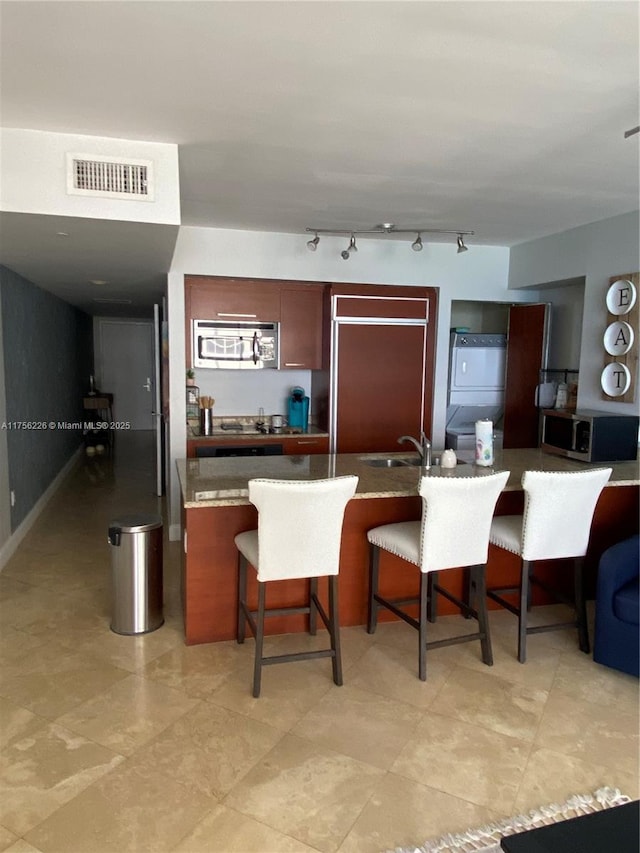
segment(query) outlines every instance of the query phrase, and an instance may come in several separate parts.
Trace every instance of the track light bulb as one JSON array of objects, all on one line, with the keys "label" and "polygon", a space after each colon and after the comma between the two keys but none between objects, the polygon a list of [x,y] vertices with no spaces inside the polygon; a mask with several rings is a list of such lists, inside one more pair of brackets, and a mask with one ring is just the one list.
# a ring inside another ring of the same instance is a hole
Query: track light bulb
[{"label": "track light bulb", "polygon": [[458,247],[457,252],[458,253],[466,252],[469,248],[465,246],[463,239],[463,235],[459,234],[457,238],[457,243]]},{"label": "track light bulb", "polygon": [[316,251],[317,245],[318,247],[319,239],[320,239],[317,233],[316,232],[315,238],[312,239],[307,242],[307,248],[311,251]]},{"label": "track light bulb", "polygon": [[415,241],[411,244],[411,248],[415,251],[417,252],[422,251],[423,247],[422,239],[420,234],[418,234]]},{"label": "track light bulb", "polygon": [[345,260],[349,259],[351,252],[356,252],[358,251],[354,234],[351,234],[350,240],[349,244],[347,248],[341,252],[341,257]]}]

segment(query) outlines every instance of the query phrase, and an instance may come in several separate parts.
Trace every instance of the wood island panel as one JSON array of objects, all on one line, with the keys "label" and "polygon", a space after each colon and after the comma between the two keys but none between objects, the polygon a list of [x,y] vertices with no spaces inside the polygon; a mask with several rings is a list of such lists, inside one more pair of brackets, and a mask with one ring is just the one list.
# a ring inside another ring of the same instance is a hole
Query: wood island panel
[{"label": "wood island panel", "polygon": [[[257,510],[241,496],[246,474],[236,476],[232,471],[247,471],[243,463],[228,461],[214,470],[227,473],[208,480],[211,467],[201,461],[189,460],[182,473],[185,500],[183,519],[187,548],[183,558],[182,587],[186,644],[190,645],[234,639],[236,628],[237,598],[237,551],[233,540],[237,533],[257,527]],[[415,491],[419,469],[395,468],[388,472],[369,468],[355,455],[336,456],[337,472],[327,475],[327,464],[334,457],[308,456],[311,478],[357,472],[360,476],[359,494],[347,504],[343,529],[340,570],[340,625],[347,626],[366,625],[369,551],[366,532],[377,525],[421,518],[421,500]],[[586,596],[594,597],[598,561],[606,548],[638,531],[640,515],[637,462],[614,466],[614,481],[604,489],[596,506],[586,565]],[[385,552],[381,556],[381,594],[388,598],[413,596],[418,592],[419,570]],[[517,585],[520,565],[516,556],[490,546],[486,578],[489,586]],[[542,455],[537,451],[509,451],[504,454],[505,467],[546,467],[552,470],[579,470],[582,466],[574,462]],[[301,605],[306,600],[307,580],[270,583],[267,589],[267,606]],[[537,564],[536,574],[571,593],[572,572],[569,560]],[[500,497],[495,512],[499,515],[522,513],[524,494],[518,484],[521,474],[519,470]],[[268,618],[265,628],[268,634],[306,631],[306,616]],[[290,466],[285,457],[251,463],[258,469],[252,476],[268,476],[272,465],[276,466],[271,476],[286,476]],[[440,584],[459,597],[463,591],[464,569],[443,571],[440,576]],[[438,610],[442,615],[459,612],[451,603],[439,596]],[[250,573],[249,602],[257,600],[256,576]],[[544,591],[534,588],[533,604],[546,603]],[[384,610],[379,617],[381,621],[394,620],[394,615]],[[326,585],[320,581],[320,596],[326,606]],[[196,498],[196,490],[204,489],[204,497]],[[464,468],[453,475],[467,476]]]}]

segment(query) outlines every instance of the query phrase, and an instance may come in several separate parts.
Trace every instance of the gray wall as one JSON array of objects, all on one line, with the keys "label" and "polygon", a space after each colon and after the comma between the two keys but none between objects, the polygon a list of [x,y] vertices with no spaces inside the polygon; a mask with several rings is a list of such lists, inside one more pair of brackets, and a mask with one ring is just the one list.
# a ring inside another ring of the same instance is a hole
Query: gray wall
[{"label": "gray wall", "polygon": [[[534,286],[539,288],[550,283],[558,289],[563,281],[567,288],[574,291],[577,280],[584,280],[584,304],[581,321],[579,365],[573,365],[579,369],[578,407],[622,414],[637,414],[640,398],[640,372],[636,379],[635,402],[624,403],[602,398],[600,376],[605,363],[605,356],[602,341],[607,322],[607,313],[605,300],[610,278],[638,272],[640,263],[640,212],[633,212],[512,247],[510,252],[509,288],[517,288]],[[566,359],[575,357],[572,352],[566,354]],[[540,290],[542,295],[546,300],[546,290]]]},{"label": "gray wall", "polygon": [[4,420],[8,423],[56,423],[55,429],[19,428],[6,429],[8,473],[8,489],[15,492],[15,506],[11,508],[11,531],[15,530],[81,443],[82,430],[57,428],[58,422],[82,422],[82,397],[86,390],[87,379],[93,368],[92,318],[23,278],[8,268],[0,266],[0,316],[4,365]]},{"label": "gray wall", "polygon": [[[10,521],[10,499],[8,463],[8,455],[6,430],[0,428],[0,551],[9,538],[11,532]],[[4,378],[4,364],[2,324],[2,306],[0,298],[0,426],[6,422],[6,412]]]}]

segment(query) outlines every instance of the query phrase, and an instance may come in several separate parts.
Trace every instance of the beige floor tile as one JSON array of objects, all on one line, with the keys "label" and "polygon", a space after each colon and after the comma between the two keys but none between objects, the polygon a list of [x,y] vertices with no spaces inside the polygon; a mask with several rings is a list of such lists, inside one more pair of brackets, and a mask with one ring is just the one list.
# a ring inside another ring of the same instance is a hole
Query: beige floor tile
[{"label": "beige floor tile", "polygon": [[2,667],[2,677],[5,677],[5,668],[9,668],[15,661],[24,659],[29,654],[34,652],[37,648],[45,645],[47,641],[46,637],[35,637],[31,635],[7,625],[3,625],[0,629],[0,667]]},{"label": "beige floor tile", "polygon": [[[362,626],[342,628],[340,632],[342,665],[344,675],[347,676],[371,646],[374,641],[374,637],[368,634]],[[312,636],[307,633],[277,635],[270,638],[271,649],[273,654],[281,654],[330,648],[330,642],[327,630],[319,628],[316,635]],[[324,666],[331,666],[330,661],[324,661]],[[252,645],[253,641],[248,640],[246,644]]]},{"label": "beige floor tile", "polygon": [[26,840],[45,853],[146,853],[167,853],[199,823],[215,805],[214,799],[182,784],[170,775],[157,772],[147,772],[126,762],[81,793],[25,835]]},{"label": "beige floor tile", "polygon": [[418,677],[418,654],[417,647],[410,650],[383,643],[377,643],[371,647],[352,669],[349,674],[349,684],[393,699],[397,699],[421,709],[425,709],[429,707],[455,666],[453,663],[445,663],[440,655],[427,656],[427,682],[422,682]]},{"label": "beige floor tile", "polygon": [[11,845],[19,841],[18,836],[11,832],[7,829],[1,826],[0,827],[0,851],[5,851],[11,847]]},{"label": "beige floor tile", "polygon": [[9,569],[11,562],[6,565],[0,574],[0,601],[13,600],[31,591],[31,587],[27,582],[23,581],[19,571],[20,561],[15,558],[11,558],[16,560],[13,577]]},{"label": "beige floor tile", "polygon": [[333,687],[331,664],[328,659],[273,665],[263,668],[261,694],[257,699],[252,696],[253,668],[252,658],[242,663],[208,698],[212,703],[274,726],[283,732],[287,731]]},{"label": "beige floor tile", "polygon": [[542,747],[590,762],[637,775],[639,766],[638,757],[639,736],[638,731],[638,715],[593,702],[584,702],[557,691],[552,691],[546,705],[535,741],[536,746]]},{"label": "beige floor tile", "polygon": [[74,632],[62,636],[60,641],[81,652],[131,672],[140,673],[149,662],[177,647],[184,647],[184,633],[181,627],[167,620],[161,627],[150,633],[137,635],[121,635],[110,630],[110,617],[107,616],[99,632],[93,632],[89,635],[79,637]]},{"label": "beige floor tile", "polygon": [[554,692],[558,691],[583,701],[606,705],[631,713],[638,713],[638,709],[640,697],[637,678],[594,662],[590,656],[582,655],[578,657],[563,655],[560,660],[553,686]]},{"label": "beige floor tile", "polygon": [[46,725],[46,721],[37,715],[5,698],[0,697],[0,748],[3,748],[15,740],[24,738]]},{"label": "beige floor tile", "polygon": [[127,756],[132,754],[138,747],[152,739],[173,722],[193,708],[197,701],[184,695],[180,692],[140,677],[131,675],[57,719],[57,723],[118,753]]},{"label": "beige floor tile", "polygon": [[448,716],[523,740],[533,740],[549,694],[545,691],[518,684],[460,666],[453,670],[430,709],[442,715]]},{"label": "beige floor tile", "polygon": [[429,839],[437,838],[447,833],[458,833],[475,826],[483,825],[496,817],[490,810],[389,772],[380,783],[339,849],[339,853],[379,853],[399,847],[408,847],[421,845]]},{"label": "beige floor tile", "polygon": [[593,793],[598,789],[605,786],[616,788],[631,798],[637,798],[639,787],[638,778],[617,769],[607,767],[542,748],[534,748],[527,764],[515,805],[515,811],[527,811],[552,802],[562,802],[572,795]]},{"label": "beige floor tile", "polygon": [[171,853],[315,853],[315,849],[279,832],[268,826],[225,806],[217,806]]},{"label": "beige floor tile", "polygon": [[19,839],[18,841],[14,843],[11,847],[7,848],[7,853],[45,853],[23,839]]},{"label": "beige floor tile", "polygon": [[[55,636],[59,642],[62,637],[73,641],[81,641],[88,636],[100,635],[108,626],[108,613],[103,610],[61,592],[54,593],[44,587],[33,587],[28,596],[22,596],[18,607],[12,605],[12,600],[6,600],[0,603],[0,617],[4,623],[27,633],[37,636]],[[51,606],[54,599],[56,606]]]},{"label": "beige floor tile", "polygon": [[427,711],[413,736],[407,743],[391,768],[393,772],[459,798],[500,811],[509,810],[514,802],[531,747],[527,742],[476,726]]},{"label": "beige floor tile", "polygon": [[38,647],[4,668],[3,678],[0,682],[0,695],[9,698],[35,713],[52,720],[128,676],[128,672],[77,651],[66,648],[55,641]]},{"label": "beige floor tile", "polygon": [[[401,649],[414,652],[417,661],[418,649],[418,631],[399,619],[391,622],[379,622],[374,637],[376,643],[388,644]],[[439,616],[437,622],[427,624],[427,641],[430,642],[473,633],[477,630],[477,623],[473,620],[466,620],[458,615]],[[427,652],[427,669],[430,662],[437,660],[446,665],[452,665],[458,661],[461,649],[468,644],[461,644],[432,649]],[[480,643],[470,641],[469,645],[480,656]]]},{"label": "beige floor tile", "polygon": [[98,558],[91,548],[87,553],[77,552],[67,548],[62,551],[45,555],[35,552],[7,566],[5,570],[15,580],[35,586],[40,586],[57,591],[63,590],[66,595],[75,590],[89,588],[107,588],[109,584],[109,562]]},{"label": "beige floor tile", "polygon": [[486,667],[473,644],[466,644],[460,648],[459,663],[469,669],[473,669],[505,680],[517,684],[521,684],[533,689],[550,690],[563,652],[544,644],[532,644],[528,647],[526,664],[521,664],[517,658],[517,636],[515,628],[506,631],[495,627],[494,622],[495,616],[490,617],[492,646],[494,662],[492,667]]},{"label": "beige floor tile", "polygon": [[335,687],[318,702],[292,729],[292,734],[305,738],[318,746],[336,751],[381,769],[388,769],[420,721],[423,712],[407,704],[354,687],[346,686]]},{"label": "beige floor tile", "polygon": [[156,772],[170,774],[183,785],[212,797],[221,798],[282,738],[282,733],[273,727],[200,700],[195,707],[167,728],[152,742],[138,749],[131,760],[134,766],[142,768],[149,774]]},{"label": "beige floor tile", "polygon": [[144,677],[172,688],[182,690],[188,695],[198,698],[208,698],[218,688],[241,666],[246,667],[253,659],[253,649],[246,643],[240,646],[234,641],[187,646],[182,639],[180,644],[148,663],[143,670]]},{"label": "beige floor tile", "polygon": [[95,780],[109,771],[122,761],[122,757],[60,726],[53,724],[45,724],[39,729],[21,739],[17,739],[3,749],[0,755],[1,776],[0,787],[0,823],[18,835],[22,835],[47,817],[59,807],[73,798]]},{"label": "beige floor tile", "polygon": [[382,771],[342,755],[315,746],[308,741],[286,734],[275,748],[233,789],[225,801],[226,805],[254,818],[321,851],[336,851],[382,777]]}]

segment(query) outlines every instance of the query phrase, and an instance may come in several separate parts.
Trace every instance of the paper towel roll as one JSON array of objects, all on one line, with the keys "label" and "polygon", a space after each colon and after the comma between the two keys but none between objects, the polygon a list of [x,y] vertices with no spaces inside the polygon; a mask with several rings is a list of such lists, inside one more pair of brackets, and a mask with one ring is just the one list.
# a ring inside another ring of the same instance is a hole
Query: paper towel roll
[{"label": "paper towel roll", "polygon": [[477,420],[475,424],[476,449],[475,458],[476,465],[483,466],[492,466],[494,461],[493,442],[493,422],[489,420]]}]

